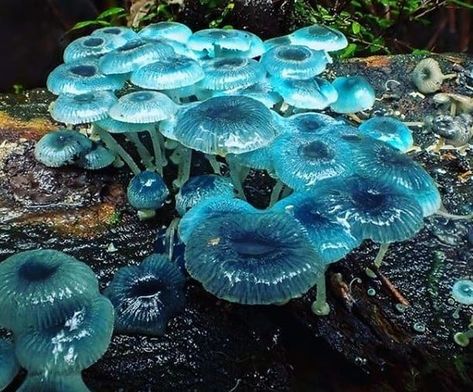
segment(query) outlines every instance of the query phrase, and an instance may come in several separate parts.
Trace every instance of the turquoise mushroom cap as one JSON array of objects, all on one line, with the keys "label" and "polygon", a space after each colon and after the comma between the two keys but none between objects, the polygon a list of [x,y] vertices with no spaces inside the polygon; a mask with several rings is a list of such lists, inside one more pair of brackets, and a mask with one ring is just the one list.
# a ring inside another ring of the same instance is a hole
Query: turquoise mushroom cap
[{"label": "turquoise mushroom cap", "polygon": [[176,203],[176,211],[182,216],[191,208],[203,200],[210,197],[219,196],[230,198],[234,197],[234,186],[229,178],[211,174],[192,177],[184,183],[175,197]]},{"label": "turquoise mushroom cap", "polygon": [[307,113],[301,113],[293,115],[289,117],[283,118],[284,128],[283,132],[299,133],[306,134],[311,134],[315,133],[324,132],[326,127],[334,125],[342,125],[346,123],[342,120],[338,120],[328,115],[320,113],[309,112]]},{"label": "turquoise mushroom cap", "polygon": [[152,122],[153,123],[132,123],[115,120],[109,117],[95,122],[94,125],[95,125],[111,133],[127,133],[131,132],[132,133],[148,131],[156,129],[156,123]]},{"label": "turquoise mushroom cap", "polygon": [[100,144],[94,144],[90,151],[85,154],[81,156],[77,163],[78,166],[89,170],[99,170],[109,166],[115,161],[116,155],[104,146]]},{"label": "turquoise mushroom cap", "polygon": [[290,34],[291,41],[295,44],[307,46],[315,50],[336,51],[343,49],[349,44],[344,34],[337,30],[330,27],[314,24],[314,25],[301,28]]},{"label": "turquoise mushroom cap", "polygon": [[121,47],[128,42],[139,38],[139,34],[134,31],[131,28],[119,26],[108,26],[94,30],[91,34],[92,37],[97,36],[109,37],[110,36],[114,37],[121,42]]},{"label": "turquoise mushroom cap", "polygon": [[176,22],[170,21],[161,22],[150,24],[143,28],[139,33],[140,37],[147,40],[164,39],[185,43],[189,39],[192,34],[192,30],[184,24]]},{"label": "turquoise mushroom cap", "polygon": [[469,279],[460,279],[454,283],[451,293],[452,297],[459,303],[465,305],[469,305],[467,306],[473,305],[473,280]]},{"label": "turquoise mushroom cap", "polygon": [[402,152],[405,152],[411,148],[414,142],[411,130],[401,121],[392,117],[377,116],[369,119],[361,124],[359,128],[360,133],[374,138],[388,144]]},{"label": "turquoise mushroom cap", "polygon": [[79,38],[71,42],[64,50],[63,57],[65,63],[74,62],[78,60],[93,57],[99,57],[111,51],[120,47],[123,43],[120,39],[112,35],[105,36],[87,36]]},{"label": "turquoise mushroom cap", "polygon": [[171,118],[176,112],[178,108],[176,104],[168,97],[164,94],[154,91],[137,91],[121,96],[115,104],[109,109],[109,116],[113,119],[119,121],[139,124],[156,122]]},{"label": "turquoise mushroom cap", "polygon": [[169,191],[162,177],[158,173],[146,170],[133,177],[130,182],[127,189],[127,197],[130,204],[135,208],[139,210],[155,210],[160,208],[164,203],[169,194]]},{"label": "turquoise mushroom cap", "polygon": [[80,124],[98,121],[108,117],[108,112],[110,108],[117,100],[116,96],[111,91],[95,91],[90,93],[76,95],[66,94],[60,95],[53,103],[51,107],[50,114],[54,120],[67,124]]},{"label": "turquoise mushroom cap", "polygon": [[148,89],[162,90],[175,89],[192,85],[204,78],[204,71],[197,61],[187,57],[174,55],[170,57],[148,64],[132,72],[130,80],[134,85]]},{"label": "turquoise mushroom cap", "polygon": [[212,58],[215,54],[216,49],[224,49],[243,52],[249,50],[251,46],[251,41],[250,36],[246,34],[246,32],[234,29],[219,29],[215,28],[213,29],[206,29],[195,32],[189,38],[187,45],[189,48],[197,52],[205,52]]},{"label": "turquoise mushroom cap", "polygon": [[224,156],[229,153],[238,153],[251,151],[269,144],[276,136],[273,116],[270,110],[260,102],[251,98],[242,96],[222,96],[209,99],[191,107],[178,115],[176,126],[174,130],[174,138],[186,146],[208,154]]},{"label": "turquoise mushroom cap", "polygon": [[264,41],[264,44],[265,52],[267,52],[272,49],[276,47],[293,44],[289,35],[284,35],[286,36],[281,36],[272,38]]},{"label": "turquoise mushroom cap", "polygon": [[293,298],[300,296],[314,286],[323,268],[320,259],[301,225],[286,213],[264,212],[266,213],[226,213],[219,217],[208,218],[193,231],[185,250],[185,265],[189,274],[203,285],[205,289],[217,297],[232,302],[255,305],[283,303]]},{"label": "turquoise mushroom cap", "polygon": [[53,250],[46,249],[44,250],[32,250],[18,253],[5,259],[0,265],[0,317],[0,325],[15,332],[31,327],[35,329],[47,328],[63,318],[70,310],[98,295],[98,283],[94,273],[87,265],[64,253]]},{"label": "turquoise mushroom cap", "polygon": [[59,167],[75,163],[79,159],[84,155],[91,151],[93,145],[90,139],[77,131],[62,129],[47,133],[36,143],[34,153],[35,158],[46,166],[51,167]]},{"label": "turquoise mushroom cap", "polygon": [[110,90],[112,91],[120,89],[124,86],[125,81],[123,77],[113,75],[109,76],[105,75],[99,71],[98,62],[96,59],[84,59],[78,61],[60,65],[53,70],[49,75],[47,79],[47,89],[56,95],[65,94],[82,94],[99,90]]},{"label": "turquoise mushroom cap", "polygon": [[112,337],[114,321],[114,308],[110,301],[102,295],[98,295],[92,299],[70,308],[68,312],[58,319],[51,325],[46,328],[39,329],[32,327],[25,329],[16,336],[16,354],[20,363],[28,372],[45,374],[50,373],[55,374],[79,372],[87,368],[99,360],[107,349]]},{"label": "turquoise mushroom cap", "polygon": [[265,105],[266,107],[271,108],[282,101],[282,97],[278,93],[274,91],[270,83],[267,79],[263,79],[263,80],[257,83],[247,87],[243,88],[238,88],[230,90],[215,91],[211,92],[213,97],[217,96],[226,95],[237,95],[246,96],[257,100]]},{"label": "turquoise mushroom cap", "polygon": [[272,49],[262,55],[261,62],[269,74],[285,79],[308,79],[321,73],[326,69],[329,59],[325,51],[315,51],[305,46],[295,45],[282,45]]},{"label": "turquoise mushroom cap", "polygon": [[184,309],[185,295],[184,291],[185,277],[178,267],[165,256],[160,254],[152,254],[144,259],[140,264],[121,268],[116,272],[112,281],[104,293],[111,301],[114,306],[116,314],[115,323],[115,330],[119,333],[134,333],[150,335],[163,335],[169,320]]},{"label": "turquoise mushroom cap", "polygon": [[350,77],[337,77],[332,84],[338,94],[338,98],[335,102],[331,104],[331,108],[334,112],[341,113],[353,113],[369,109],[372,107],[375,101],[375,92],[373,88],[365,78],[360,76],[354,76]]},{"label": "turquoise mushroom cap", "polygon": [[16,392],[91,392],[89,388],[85,385],[80,373],[74,373],[72,374],[62,375],[56,374],[48,374],[28,375],[20,387]]},{"label": "turquoise mushroom cap", "polygon": [[18,373],[20,369],[20,367],[16,358],[14,344],[9,341],[4,339],[0,339],[0,391],[2,391],[11,383]]}]

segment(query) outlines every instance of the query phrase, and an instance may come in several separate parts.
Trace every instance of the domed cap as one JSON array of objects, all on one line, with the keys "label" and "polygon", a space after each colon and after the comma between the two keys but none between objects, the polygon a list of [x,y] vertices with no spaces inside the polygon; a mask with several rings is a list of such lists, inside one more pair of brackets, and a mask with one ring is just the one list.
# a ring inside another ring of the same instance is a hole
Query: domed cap
[{"label": "domed cap", "polygon": [[323,134],[308,134],[285,134],[278,137],[271,147],[271,154],[275,172],[281,181],[288,185],[295,190],[304,190],[313,187],[322,180],[335,177],[345,177],[353,174],[352,163],[352,153],[351,146],[339,139]]},{"label": "domed cap", "polygon": [[400,188],[405,192],[411,195],[418,203],[422,209],[424,217],[434,214],[441,207],[441,198],[438,190],[433,180],[423,167],[414,161],[408,156],[402,153],[390,146],[382,142],[376,141],[368,137],[357,145],[357,152],[353,161],[356,171],[363,176],[373,178]]},{"label": "domed cap", "polygon": [[97,170],[102,169],[111,165],[115,161],[116,157],[109,149],[100,144],[94,144],[91,150],[85,154],[81,156],[77,163],[78,166],[89,170]]},{"label": "domed cap", "polygon": [[338,95],[338,99],[331,105],[331,109],[335,112],[340,113],[353,113],[369,109],[372,107],[375,101],[375,92],[373,88],[365,78],[358,76],[351,77],[337,77],[332,84],[337,91]]},{"label": "domed cap", "polygon": [[358,176],[354,176],[349,178],[330,180],[323,183],[313,190],[316,197],[328,206],[327,209],[334,212],[339,218],[344,220],[350,225],[352,234],[360,240],[369,239],[379,243],[388,243],[405,240],[414,236],[423,226],[423,218],[422,209],[412,196],[396,187],[375,179],[369,179]]},{"label": "domed cap", "polygon": [[325,26],[314,24],[314,25],[305,27],[294,31],[290,36],[291,41],[295,44],[307,46],[315,50],[336,51],[343,49],[349,44],[345,36],[338,30]]},{"label": "domed cap", "polygon": [[130,41],[135,40],[139,38],[138,34],[130,28],[117,26],[108,26],[101,28],[97,29],[92,32],[91,36],[99,36],[108,37],[112,36],[119,40],[120,40],[120,47]]},{"label": "domed cap", "polygon": [[466,305],[473,305],[473,281],[469,279],[462,279],[455,282],[452,288],[451,294],[454,299],[461,304]]},{"label": "domed cap", "polygon": [[192,177],[183,184],[176,196],[176,211],[182,216],[190,209],[205,199],[215,196],[220,196],[228,198],[234,197],[234,192],[233,185],[229,178],[211,174],[209,175],[201,175]]},{"label": "domed cap", "polygon": [[145,65],[164,58],[174,56],[174,51],[171,46],[163,42],[148,42],[141,40],[134,40],[128,42],[123,46],[114,51],[107,54],[100,59],[99,64],[100,70],[105,74],[123,74],[131,72]]},{"label": "domed cap", "polygon": [[273,171],[273,165],[271,153],[271,143],[270,145],[251,151],[243,153],[235,154],[228,154],[226,157],[227,162],[233,161],[240,166],[261,170]]},{"label": "domed cap", "polygon": [[101,90],[117,90],[122,88],[125,82],[124,78],[111,75],[107,76],[100,72],[98,66],[98,61],[95,59],[83,59],[78,61],[60,65],[53,70],[48,76],[47,83],[48,90],[57,95],[68,93],[71,94],[81,94]]},{"label": "domed cap", "polygon": [[175,56],[160,60],[146,65],[134,71],[131,76],[130,81],[135,85],[143,88],[161,90],[174,89],[192,85],[204,78],[204,72],[198,62],[192,59],[182,56]]},{"label": "domed cap", "polygon": [[137,123],[141,124],[146,123],[157,122],[172,117],[178,109],[175,103],[165,95],[161,93],[153,91],[139,91],[126,94],[119,98],[118,102],[111,107],[109,111],[109,116],[113,119],[119,121],[131,123]]},{"label": "domed cap", "polygon": [[303,109],[322,110],[324,109],[337,100],[338,94],[335,88],[328,81],[318,78],[312,78],[304,80],[300,80],[280,79],[276,77],[272,77],[271,80],[274,90],[278,92],[283,98],[286,103],[297,108]]},{"label": "domed cap", "polygon": [[191,148],[205,153],[225,156],[229,153],[238,153],[251,151],[269,144],[276,136],[271,111],[261,103],[248,97],[238,96],[223,96],[210,99],[192,107],[178,115],[176,126],[174,133],[176,139],[184,145]]},{"label": "domed cap", "polygon": [[99,127],[111,133],[134,133],[138,132],[151,131],[156,129],[156,123],[131,123],[119,121],[113,119],[109,117],[95,122],[94,124]]},{"label": "domed cap", "polygon": [[68,313],[58,319],[49,327],[42,329],[30,327],[16,335],[16,355],[21,365],[31,373],[64,373],[79,372],[95,363],[105,352],[110,342],[112,336],[114,319],[114,309],[109,300],[103,296],[97,295],[96,297],[69,309]]},{"label": "domed cap", "polygon": [[326,265],[338,261],[343,258],[355,248],[360,245],[360,240],[354,237],[350,230],[349,225],[334,214],[323,201],[318,199],[310,193],[295,193],[278,202],[270,209],[274,211],[285,212],[292,216],[303,225],[306,230],[310,240],[320,256],[322,262]]},{"label": "domed cap", "polygon": [[402,152],[406,152],[414,143],[411,130],[402,122],[392,117],[377,116],[369,119],[361,124],[359,128],[360,133],[369,136],[386,143]]},{"label": "domed cap", "polygon": [[61,95],[53,102],[50,113],[54,120],[67,124],[79,124],[92,122],[107,118],[109,109],[117,100],[116,96],[111,91],[95,91],[89,93],[76,95],[66,94]]},{"label": "domed cap", "polygon": [[335,125],[341,125],[345,124],[342,120],[338,120],[330,116],[320,113],[316,113],[310,112],[308,113],[304,113],[296,114],[286,118],[283,118],[285,128],[283,132],[299,133],[308,134],[312,134],[316,133],[323,132],[325,127]]},{"label": "domed cap", "polygon": [[17,360],[15,354],[14,344],[4,339],[0,339],[0,390],[3,391],[9,385],[19,372],[20,368]]},{"label": "domed cap", "polygon": [[202,283],[205,289],[219,298],[244,304],[270,304],[281,303],[302,295],[313,286],[322,270],[322,265],[302,226],[287,214],[281,213],[268,212],[264,213],[228,213],[221,216],[209,218],[197,227],[186,245],[185,253],[186,267],[192,277]]},{"label": "domed cap", "polygon": [[267,52],[272,49],[276,47],[293,44],[292,43],[291,38],[289,35],[284,35],[286,36],[281,36],[269,39],[264,41],[264,44],[265,52]]},{"label": "domed cap", "polygon": [[87,36],[76,39],[67,46],[64,51],[63,58],[65,63],[73,62],[90,57],[99,57],[121,46],[123,41],[112,35],[107,36]]},{"label": "domed cap", "polygon": [[295,45],[282,45],[274,48],[263,54],[261,61],[268,73],[284,79],[307,79],[319,74],[325,70],[329,59],[326,52],[313,50],[305,46]]},{"label": "domed cap", "polygon": [[61,375],[48,373],[49,374],[27,375],[24,382],[23,382],[17,392],[65,392],[63,391],[72,392],[90,392],[81,377],[80,373],[78,374]]},{"label": "domed cap", "polygon": [[211,90],[227,90],[239,88],[244,88],[255,84],[263,80],[265,76],[265,71],[262,65],[258,62],[252,59],[232,57],[226,58],[217,58],[205,61],[202,63],[205,75],[204,79],[200,81],[199,86],[201,88]]},{"label": "domed cap", "polygon": [[169,194],[169,192],[162,178],[158,173],[150,171],[144,171],[132,177],[127,189],[127,195],[129,203],[135,208],[141,210],[155,210],[160,208],[164,203]]},{"label": "domed cap", "polygon": [[77,160],[92,149],[92,142],[84,135],[76,131],[60,129],[56,131],[48,133],[41,138],[36,144],[34,152],[35,158],[46,166],[51,167],[59,167],[74,163]]},{"label": "domed cap", "polygon": [[223,216],[229,212],[236,213],[257,213],[258,211],[247,202],[240,199],[236,199],[232,197],[224,196],[213,196],[202,200],[185,213],[180,222],[178,230],[180,239],[185,243],[187,243],[191,237],[193,230],[206,220],[213,217]]},{"label": "domed cap", "polygon": [[87,265],[64,253],[53,250],[33,250],[18,253],[4,260],[0,265],[0,314],[0,325],[15,332],[30,326],[37,329],[46,328],[54,324],[64,316],[70,309],[88,301],[98,295],[98,283],[94,273]]},{"label": "domed cap", "polygon": [[251,44],[250,36],[246,32],[234,29],[205,29],[194,33],[189,39],[187,43],[187,46],[194,51],[201,52],[205,51],[213,57],[215,47],[226,49],[241,51],[249,51]]},{"label": "domed cap", "polygon": [[115,307],[116,316],[115,321],[115,330],[120,333],[134,333],[150,335],[163,335],[169,320],[183,310],[185,301],[184,287],[185,277],[178,267],[165,256],[158,254],[153,254],[146,258],[139,265],[120,268],[116,273],[105,293]]},{"label": "domed cap", "polygon": [[269,81],[266,78],[261,81],[248,87],[242,88],[238,88],[230,90],[217,90],[211,92],[212,97],[227,95],[237,95],[246,96],[254,99],[264,104],[266,107],[271,108],[278,103],[282,101],[282,97],[278,93],[274,91]]},{"label": "domed cap", "polygon": [[151,40],[160,39],[164,39],[176,41],[184,43],[188,40],[192,34],[192,30],[185,25],[177,22],[167,21],[166,22],[162,22],[151,24],[145,27],[139,32],[139,36],[144,39]]}]

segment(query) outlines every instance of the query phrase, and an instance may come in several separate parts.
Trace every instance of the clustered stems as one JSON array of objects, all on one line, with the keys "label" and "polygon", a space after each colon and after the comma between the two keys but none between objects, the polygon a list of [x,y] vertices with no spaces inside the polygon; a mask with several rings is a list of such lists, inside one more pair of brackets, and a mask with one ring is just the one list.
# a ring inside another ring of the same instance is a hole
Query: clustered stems
[{"label": "clustered stems", "polygon": [[154,171],[155,167],[153,163],[153,158],[150,153],[146,147],[142,142],[137,134],[132,132],[128,132],[130,133],[127,133],[127,138],[134,144],[141,159],[144,165],[147,170]]},{"label": "clustered stems", "polygon": [[160,137],[159,139],[158,133],[159,132],[154,129],[148,131],[152,141],[155,158],[155,162],[156,170],[160,175],[163,175],[163,168],[164,164],[162,151],[161,148]]},{"label": "clustered stems", "polygon": [[229,169],[230,173],[230,177],[231,179],[238,197],[244,200],[246,199],[241,179],[241,166],[232,159],[228,159],[227,162]]},{"label": "clustered stems", "polygon": [[173,162],[178,165],[178,174],[177,178],[173,181],[173,185],[180,189],[184,183],[190,178],[191,161],[192,155],[192,150],[180,144],[175,150],[173,154]]}]

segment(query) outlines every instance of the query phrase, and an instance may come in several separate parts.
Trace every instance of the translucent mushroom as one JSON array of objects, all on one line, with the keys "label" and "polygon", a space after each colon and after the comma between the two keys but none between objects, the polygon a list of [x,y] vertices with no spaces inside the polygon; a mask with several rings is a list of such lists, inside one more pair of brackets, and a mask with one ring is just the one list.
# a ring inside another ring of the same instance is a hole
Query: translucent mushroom
[{"label": "translucent mushroom", "polygon": [[115,330],[119,333],[134,333],[150,335],[163,335],[169,320],[183,310],[185,301],[184,287],[185,277],[178,267],[165,256],[154,254],[144,259],[139,265],[120,268],[115,274],[113,279],[104,293],[111,301],[115,308],[116,315],[115,322]]},{"label": "translucent mushroom", "polygon": [[367,135],[386,143],[402,152],[405,152],[413,146],[414,140],[413,142],[412,132],[403,122],[391,117],[376,116],[362,123],[358,128],[361,134]]},{"label": "translucent mushroom", "polygon": [[208,218],[194,229],[185,249],[185,265],[190,275],[201,283],[207,291],[222,299],[243,304],[268,304],[283,303],[300,296],[310,289],[316,282],[322,268],[319,263],[319,258],[307,237],[302,226],[287,214],[270,212],[264,213],[226,213],[219,217]]},{"label": "translucent mushroom", "polygon": [[185,25],[177,22],[169,21],[165,21],[167,22],[162,22],[150,24],[143,28],[139,33],[140,37],[147,40],[166,39],[179,42],[185,43],[189,38],[192,34],[191,29]]},{"label": "translucent mushroom", "polygon": [[299,45],[304,45],[315,50],[336,51],[343,49],[349,44],[345,36],[338,30],[325,26],[314,24],[314,25],[301,28],[288,35],[293,43]]},{"label": "translucent mushroom", "polygon": [[84,155],[91,151],[93,145],[89,138],[76,131],[63,129],[60,129],[56,131],[47,133],[36,143],[34,153],[36,160],[49,167],[59,167],[75,163],[78,160]]},{"label": "translucent mushroom", "polygon": [[239,52],[246,52],[250,50],[251,46],[251,36],[242,31],[234,29],[204,29],[192,34],[187,43],[187,46],[194,51],[204,53],[210,57],[219,57],[228,53],[229,52],[232,54]]},{"label": "translucent mushroom", "polygon": [[28,375],[20,387],[16,392],[87,392],[91,392],[85,384],[80,374],[50,374],[46,374]]},{"label": "translucent mushroom", "polygon": [[71,42],[65,49],[63,54],[64,62],[67,63],[91,57],[99,57],[111,51],[120,47],[123,43],[120,39],[112,35],[106,36],[87,36],[79,38]]},{"label": "translucent mushroom", "polygon": [[309,112],[310,113],[302,113],[293,115],[289,117],[284,118],[284,127],[283,132],[300,133],[304,134],[306,133],[310,134],[314,133],[323,132],[325,127],[332,125],[342,125],[346,123],[342,120],[338,120],[326,114]]},{"label": "translucent mushroom", "polygon": [[427,58],[420,61],[416,66],[411,74],[411,78],[414,84],[419,91],[424,94],[433,93],[439,90],[442,84],[445,79],[450,79],[457,76],[453,74],[444,75],[441,70],[439,63],[435,60],[431,58]]},{"label": "translucent mushroom", "polygon": [[264,41],[264,45],[265,51],[266,52],[276,47],[282,46],[284,45],[288,45],[292,44],[291,37],[288,35],[284,35],[286,36],[281,36],[269,39]]},{"label": "translucent mushroom", "polygon": [[467,347],[470,343],[470,340],[473,339],[473,315],[470,320],[469,329],[463,332],[459,332],[455,333],[454,337],[454,341],[459,345],[463,347]]},{"label": "translucent mushroom", "polygon": [[365,78],[360,76],[352,76],[348,77],[337,77],[332,84],[338,94],[338,99],[330,106],[333,111],[337,113],[354,113],[368,109],[372,107],[375,101],[375,92],[373,88]]},{"label": "translucent mushroom", "polygon": [[15,351],[14,344],[9,341],[4,339],[0,339],[0,391],[4,391],[17,375],[20,369],[18,362],[15,355]]},{"label": "translucent mushroom", "polygon": [[473,280],[469,279],[461,279],[456,281],[453,286],[451,291],[451,295],[455,301],[459,304],[454,313],[454,318],[458,318],[460,310],[463,305],[468,306],[473,306]]},{"label": "translucent mushroom", "polygon": [[96,143],[87,153],[81,156],[77,163],[78,166],[89,170],[99,170],[109,166],[113,164],[116,159],[116,155],[104,146],[100,144]]},{"label": "translucent mushroom", "polygon": [[101,28],[94,30],[91,34],[91,36],[100,36],[107,37],[111,36],[116,38],[116,39],[121,41],[121,46],[125,44],[130,41],[135,40],[139,38],[138,34],[130,28],[126,27],[118,26],[109,26]]}]

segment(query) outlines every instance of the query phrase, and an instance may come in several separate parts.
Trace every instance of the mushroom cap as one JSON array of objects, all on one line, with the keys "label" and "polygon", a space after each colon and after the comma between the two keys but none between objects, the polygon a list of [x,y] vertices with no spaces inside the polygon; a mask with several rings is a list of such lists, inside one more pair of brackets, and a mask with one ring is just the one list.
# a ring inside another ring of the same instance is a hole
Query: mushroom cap
[{"label": "mushroom cap", "polygon": [[132,72],[130,80],[134,85],[144,88],[159,90],[175,89],[192,85],[204,78],[204,71],[198,62],[190,58],[175,55],[146,65]]},{"label": "mushroom cap", "polygon": [[342,120],[338,120],[326,114],[309,112],[307,113],[299,113],[283,119],[284,121],[284,128],[283,132],[310,134],[322,132],[324,131],[325,127],[335,125],[343,125],[346,123]]},{"label": "mushroom cap", "polygon": [[228,154],[226,157],[227,161],[232,161],[241,166],[254,169],[261,170],[273,171],[273,165],[271,153],[271,143],[270,145],[251,151],[243,153],[235,154]]},{"label": "mushroom cap", "polygon": [[191,107],[178,115],[174,133],[175,139],[188,147],[205,153],[224,156],[229,153],[238,153],[251,151],[269,144],[276,135],[272,112],[258,101],[248,97],[240,96],[222,96],[209,99]]},{"label": "mushroom cap", "polygon": [[184,214],[179,224],[178,232],[179,236],[183,243],[187,243],[191,237],[193,230],[206,220],[213,217],[223,216],[227,213],[255,213],[259,211],[245,201],[231,197],[221,196],[212,196],[201,201]]},{"label": "mushroom cap", "polygon": [[313,78],[302,80],[281,79],[274,76],[271,79],[271,83],[275,91],[281,95],[286,103],[297,108],[303,109],[322,110],[335,102],[338,98],[338,94],[335,88],[328,81],[318,78]]},{"label": "mushroom cap", "polygon": [[248,51],[251,47],[253,36],[244,31],[233,29],[218,29],[214,28],[212,29],[206,29],[195,32],[188,38],[187,46],[191,49],[197,52],[201,52],[205,51],[213,57],[215,47],[243,52]]},{"label": "mushroom cap", "polygon": [[322,133],[290,134],[289,132],[278,137],[271,147],[271,155],[275,173],[280,180],[295,190],[305,190],[313,187],[323,180],[336,177],[344,177],[354,174],[351,161],[353,154],[351,145],[338,138]]},{"label": "mushroom cap", "polygon": [[123,77],[115,75],[105,75],[99,71],[98,59],[88,58],[77,61],[59,65],[48,75],[47,82],[47,89],[57,96],[65,93],[74,94],[81,94],[101,90],[116,90],[120,89],[124,86],[125,80]]},{"label": "mushroom cap", "polygon": [[243,304],[269,304],[282,303],[302,295],[314,285],[323,269],[320,259],[306,235],[303,227],[288,214],[275,212],[251,213],[224,213],[219,217],[209,217],[194,229],[185,249],[185,265],[190,275],[201,283],[207,291],[222,299]]},{"label": "mushroom cap", "polygon": [[441,207],[441,197],[436,185],[431,177],[420,164],[417,163],[408,156],[399,152],[398,150],[380,141],[376,141],[369,137],[362,140],[357,146],[357,151],[352,163],[355,167],[356,172],[365,177],[370,178],[374,178],[392,186],[398,187],[403,191],[413,197],[421,207],[424,216],[428,216],[434,214]]},{"label": "mushroom cap", "polygon": [[130,205],[139,210],[155,210],[160,208],[164,203],[169,194],[169,191],[161,176],[158,173],[146,170],[136,175],[131,180],[127,189],[127,197]]},{"label": "mushroom cap", "polygon": [[90,151],[83,155],[81,157],[77,163],[79,167],[90,170],[97,170],[102,169],[109,166],[114,162],[116,158],[115,154],[101,144],[95,144]]},{"label": "mushroom cap", "polygon": [[215,196],[220,196],[228,198],[234,197],[234,188],[232,183],[229,178],[211,174],[209,175],[201,175],[192,177],[184,183],[175,197],[176,205],[176,209],[180,216],[182,216],[191,208],[207,198]]},{"label": "mushroom cap", "polygon": [[115,309],[115,331],[122,333],[134,333],[150,335],[163,335],[169,320],[178,313],[184,309],[185,295],[184,291],[185,277],[178,267],[165,256],[160,254],[152,254],[144,259],[140,264],[121,268],[116,272],[105,293],[112,303]]},{"label": "mushroom cap", "polygon": [[182,56],[196,60],[202,59],[199,53],[193,51],[189,48],[184,43],[171,40],[166,40],[166,44],[172,47],[176,55],[181,56]]},{"label": "mushroom cap", "polygon": [[234,57],[228,57],[224,58],[218,58],[212,59],[202,62],[205,77],[199,83],[199,87],[208,90],[227,90],[239,88],[239,89],[248,87],[262,81],[265,77],[265,71],[261,63],[251,59]]},{"label": "mushroom cap", "polygon": [[98,294],[93,298],[69,308],[68,312],[58,319],[50,326],[40,329],[29,327],[17,334],[15,339],[16,345],[16,353],[19,363],[31,373],[64,373],[79,372],[95,363],[106,351],[112,337],[114,320],[114,311],[113,306],[107,298]]},{"label": "mushroom cap", "polygon": [[315,50],[336,51],[343,49],[349,44],[344,34],[337,30],[330,27],[314,24],[314,25],[301,28],[290,34],[291,41],[295,44],[307,46]]},{"label": "mushroom cap", "polygon": [[109,109],[117,100],[116,96],[111,91],[96,91],[78,95],[66,94],[61,94],[53,103],[50,112],[51,115],[54,120],[67,124],[77,124],[93,122],[104,119],[108,116]]},{"label": "mushroom cap", "polygon": [[285,79],[308,79],[323,72],[326,68],[328,62],[328,58],[325,51],[316,51],[311,49],[306,46],[296,45],[281,45],[271,49],[262,55],[261,62],[269,74]]},{"label": "mushroom cap", "polygon": [[267,52],[272,49],[280,46],[293,44],[290,36],[288,35],[283,35],[285,36],[280,36],[269,39],[264,41],[264,44],[265,52]]},{"label": "mushroom cap", "polygon": [[60,129],[54,132],[50,132],[43,136],[36,144],[34,152],[35,158],[46,166],[51,167],[59,167],[74,163],[82,156],[89,152],[92,148],[92,143],[89,138],[78,132],[71,130]]},{"label": "mushroom cap", "polygon": [[95,122],[94,125],[95,125],[111,133],[132,133],[148,131],[154,131],[156,128],[156,123],[131,123],[115,120],[109,117]]},{"label": "mushroom cap", "polygon": [[427,58],[422,60],[417,64],[412,73],[411,76],[412,81],[418,90],[422,93],[426,94],[435,92],[439,90],[444,80],[444,76],[437,61],[431,58]]},{"label": "mushroom cap", "polygon": [[454,299],[461,304],[466,305],[473,305],[473,280],[467,279],[462,279],[455,282],[452,288],[451,294]]},{"label": "mushroom cap", "polygon": [[285,212],[289,214],[302,224],[306,230],[309,238],[315,248],[319,253],[322,263],[326,265],[336,262],[343,258],[362,242],[351,233],[350,227],[347,223],[340,219],[331,211],[327,207],[323,200],[319,200],[310,193],[295,193],[276,203],[270,210],[281,212]]},{"label": "mushroom cap", "polygon": [[103,36],[105,37],[112,36],[117,38],[122,41],[120,47],[130,41],[138,39],[139,37],[138,33],[137,33],[130,28],[126,27],[118,26],[109,26],[101,28],[94,30],[91,34],[91,36]]},{"label": "mushroom cap", "polygon": [[9,341],[4,339],[0,339],[0,390],[4,390],[9,385],[19,372],[20,368],[17,360],[15,354],[15,349],[13,344]]},{"label": "mushroom cap", "polygon": [[177,105],[168,97],[164,94],[154,91],[137,91],[121,96],[115,104],[110,109],[108,114],[113,119],[119,121],[131,123],[136,123],[140,124],[157,122],[171,117],[177,112]]},{"label": "mushroom cap", "polygon": [[348,178],[329,180],[313,189],[314,196],[327,205],[327,209],[334,212],[337,217],[345,221],[350,225],[352,234],[360,240],[370,239],[378,243],[388,243],[405,240],[414,236],[423,226],[423,216],[422,209],[414,198],[404,190],[376,179],[363,177],[356,175]]},{"label": "mushroom cap", "polygon": [[353,113],[365,110],[371,108],[375,101],[375,92],[373,88],[365,78],[360,76],[350,76],[348,77],[337,77],[332,84],[337,91],[338,95],[338,99],[330,106],[333,111],[339,113]]},{"label": "mushroom cap", "polygon": [[90,391],[85,384],[80,374],[59,375],[57,374],[40,374],[36,375],[27,375],[24,382],[21,385],[17,392],[61,392],[65,391],[70,392],[90,392]]},{"label": "mushroom cap", "polygon": [[414,142],[411,130],[401,121],[392,117],[376,116],[364,121],[358,128],[360,133],[369,136],[386,143],[402,152],[405,152],[412,147]]},{"label": "mushroom cap", "polygon": [[145,27],[139,32],[139,36],[144,39],[150,40],[161,39],[165,39],[185,43],[189,39],[192,34],[192,30],[184,24],[170,21],[160,22],[151,24]]},{"label": "mushroom cap", "polygon": [[99,36],[87,36],[79,38],[71,42],[64,50],[63,57],[65,63],[73,62],[90,57],[99,57],[111,51],[120,47],[123,43],[121,39],[112,35],[101,35]]},{"label": "mushroom cap", "polygon": [[47,328],[63,318],[71,308],[75,308],[85,302],[98,295],[98,283],[94,273],[86,264],[79,261],[73,257],[58,251],[45,249],[47,250],[32,250],[18,253],[5,259],[0,265],[0,314],[0,325],[8,329],[17,331],[30,327],[38,329]]},{"label": "mushroom cap", "polygon": [[174,49],[163,41],[157,41],[149,42],[138,39],[129,42],[117,49],[103,56],[99,62],[99,69],[105,74],[125,74],[136,70],[145,65],[165,58],[174,56]]}]

